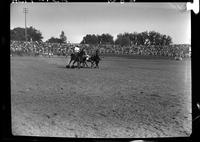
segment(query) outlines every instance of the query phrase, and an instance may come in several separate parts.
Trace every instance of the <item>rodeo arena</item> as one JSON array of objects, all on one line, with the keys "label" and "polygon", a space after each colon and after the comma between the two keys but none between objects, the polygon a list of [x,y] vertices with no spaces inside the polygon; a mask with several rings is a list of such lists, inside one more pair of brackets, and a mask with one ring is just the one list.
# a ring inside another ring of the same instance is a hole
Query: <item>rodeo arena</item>
[{"label": "rodeo arena", "polygon": [[190,136],[192,127],[191,104],[191,45],[148,46],[139,46],[121,47],[117,45],[106,45],[66,44],[39,42],[10,41],[11,77],[12,121],[12,135],[33,136],[62,137],[87,138],[147,138],[170,137],[181,137]]}]

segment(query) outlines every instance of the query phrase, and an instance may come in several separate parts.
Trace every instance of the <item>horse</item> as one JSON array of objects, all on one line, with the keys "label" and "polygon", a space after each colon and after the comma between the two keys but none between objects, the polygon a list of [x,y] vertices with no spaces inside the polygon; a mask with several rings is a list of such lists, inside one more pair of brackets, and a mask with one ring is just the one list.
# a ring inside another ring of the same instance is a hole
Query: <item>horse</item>
[{"label": "horse", "polygon": [[70,62],[69,62],[67,66],[66,64],[66,69],[68,66],[69,68],[72,61],[73,61],[72,67],[74,67],[74,65],[77,61],[77,67],[80,68],[81,67],[81,63],[83,63],[85,66],[86,61],[85,63],[86,60],[85,53],[84,49],[81,49],[81,51],[77,53],[71,53],[70,57],[71,56]]},{"label": "horse", "polygon": [[99,56],[99,50],[98,49],[94,52],[96,53],[92,55],[86,60],[91,63],[91,69],[94,65],[94,62],[96,66],[95,67],[95,68],[99,68],[99,61],[101,60]]}]

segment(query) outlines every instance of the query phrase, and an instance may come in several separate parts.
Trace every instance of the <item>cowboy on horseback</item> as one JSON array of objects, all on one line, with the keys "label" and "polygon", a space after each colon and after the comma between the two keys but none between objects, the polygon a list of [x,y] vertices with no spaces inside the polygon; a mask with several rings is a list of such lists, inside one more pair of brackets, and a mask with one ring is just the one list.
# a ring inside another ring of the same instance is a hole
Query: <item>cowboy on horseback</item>
[{"label": "cowboy on horseback", "polygon": [[83,48],[81,49],[77,46],[75,46],[73,50],[73,54],[72,52],[70,56],[71,56],[70,62],[69,62],[67,66],[66,64],[66,67],[70,67],[71,62],[73,61],[72,67],[74,67],[74,65],[77,61],[77,65],[79,69],[81,64],[81,63],[85,63],[84,56],[85,56],[85,52]]},{"label": "cowboy on horseback", "polygon": [[73,68],[75,63],[77,62],[77,65],[79,69],[81,66],[81,64],[84,66],[88,67],[87,62],[90,62],[91,63],[91,67],[93,67],[95,63],[95,66],[96,64],[95,68],[99,68],[99,66],[98,65],[100,60],[101,60],[99,56],[99,50],[97,49],[94,54],[90,56],[91,55],[88,55],[85,48],[80,49],[80,48],[76,46],[76,48],[75,46],[72,54],[71,52],[71,57],[70,61],[66,67],[70,67],[71,62],[73,61],[72,68]]}]

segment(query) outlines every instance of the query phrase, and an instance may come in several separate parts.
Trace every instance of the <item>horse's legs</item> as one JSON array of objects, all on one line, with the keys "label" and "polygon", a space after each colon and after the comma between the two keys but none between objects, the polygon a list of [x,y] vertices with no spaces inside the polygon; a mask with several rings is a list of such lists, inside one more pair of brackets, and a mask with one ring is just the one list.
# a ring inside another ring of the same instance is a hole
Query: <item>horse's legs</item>
[{"label": "horse's legs", "polygon": [[87,62],[86,64],[86,60],[84,63],[86,66],[87,67],[88,67]]},{"label": "horse's legs", "polygon": [[83,61],[82,63],[81,61],[82,64],[83,69],[85,66],[85,62]]},{"label": "horse's legs", "polygon": [[69,67],[72,61],[72,59],[70,59],[70,62],[68,63]]},{"label": "horse's legs", "polygon": [[77,62],[77,67],[80,68],[80,61],[78,57],[77,57],[74,63]]},{"label": "horse's legs", "polygon": [[94,63],[94,61],[91,61],[91,69],[93,67]]},{"label": "horse's legs", "polygon": [[71,67],[70,66],[70,65],[73,60],[71,58],[70,61],[67,66]]},{"label": "horse's legs", "polygon": [[80,70],[80,63],[81,65],[80,61],[77,61],[78,70],[79,68]]},{"label": "horse's legs", "polygon": [[99,68],[98,63],[99,65],[99,61],[96,61],[96,67]]},{"label": "horse's legs", "polygon": [[72,64],[72,67],[74,67],[74,65],[76,62],[76,60],[74,60]]},{"label": "horse's legs", "polygon": [[69,68],[72,60],[69,60],[71,61],[66,65],[66,69],[68,66]]},{"label": "horse's legs", "polygon": [[88,67],[87,62],[86,64],[86,59],[83,59],[82,63],[83,65],[83,67]]}]

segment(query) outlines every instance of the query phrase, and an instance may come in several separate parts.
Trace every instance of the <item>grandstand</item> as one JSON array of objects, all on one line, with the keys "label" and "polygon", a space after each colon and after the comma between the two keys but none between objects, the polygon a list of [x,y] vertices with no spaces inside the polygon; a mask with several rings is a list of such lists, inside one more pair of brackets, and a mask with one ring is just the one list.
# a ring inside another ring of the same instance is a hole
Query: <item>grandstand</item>
[{"label": "grandstand", "polygon": [[99,48],[102,55],[107,54],[113,54],[120,55],[118,54],[125,55],[132,55],[151,56],[155,56],[176,57],[183,57],[181,58],[190,57],[191,55],[191,46],[187,44],[177,44],[166,46],[153,46],[155,45],[147,46],[142,45],[136,46],[137,45],[129,46],[123,46],[107,44],[92,45],[84,44],[63,44],[57,43],[37,42],[31,42],[15,41],[11,41],[10,44],[10,52],[11,56],[16,55],[22,56],[26,55],[31,56],[36,56],[43,55],[41,56],[50,55],[64,56],[71,53],[72,51],[71,49],[75,47],[76,46],[80,46],[80,48],[85,48],[88,54],[92,54],[92,53],[95,49]]}]

